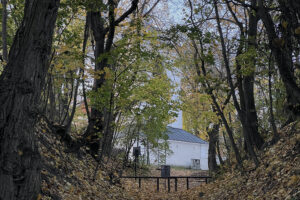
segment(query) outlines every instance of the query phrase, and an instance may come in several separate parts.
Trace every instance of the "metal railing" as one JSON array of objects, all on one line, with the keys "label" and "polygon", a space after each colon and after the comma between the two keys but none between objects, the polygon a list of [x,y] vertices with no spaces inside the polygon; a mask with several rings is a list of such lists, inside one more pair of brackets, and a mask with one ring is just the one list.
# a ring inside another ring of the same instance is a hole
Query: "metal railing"
[{"label": "metal railing", "polygon": [[156,179],[157,187],[157,189],[155,190],[159,191],[159,187],[160,179],[167,179],[168,188],[168,192],[170,192],[171,188],[170,180],[173,179],[175,180],[175,191],[177,191],[178,187],[178,179],[186,179],[186,185],[187,191],[189,188],[189,180],[192,179],[203,179],[203,182],[208,183],[208,179],[209,179],[213,178],[209,176],[175,176],[165,177],[145,176],[125,176],[119,178],[128,179],[138,179],[139,188],[141,188],[141,180],[144,179]]}]

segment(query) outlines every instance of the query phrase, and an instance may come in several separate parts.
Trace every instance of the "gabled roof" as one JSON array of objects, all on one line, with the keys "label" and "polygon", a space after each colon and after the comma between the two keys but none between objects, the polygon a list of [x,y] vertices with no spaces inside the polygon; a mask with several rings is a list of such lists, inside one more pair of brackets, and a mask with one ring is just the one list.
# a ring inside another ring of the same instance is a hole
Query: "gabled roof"
[{"label": "gabled roof", "polygon": [[188,132],[178,128],[174,128],[169,126],[168,125],[166,133],[168,136],[169,140],[181,141],[193,143],[207,144],[207,142],[192,134]]}]

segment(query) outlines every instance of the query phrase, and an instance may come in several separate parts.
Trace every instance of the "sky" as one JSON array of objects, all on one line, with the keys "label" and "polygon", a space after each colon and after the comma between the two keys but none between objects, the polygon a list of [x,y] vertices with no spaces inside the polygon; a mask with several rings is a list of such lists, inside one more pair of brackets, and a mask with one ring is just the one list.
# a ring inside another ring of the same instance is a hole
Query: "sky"
[{"label": "sky", "polygon": [[[172,71],[167,71],[167,74],[168,76],[177,86],[176,90],[180,90],[180,76],[179,78],[178,73],[170,72]],[[180,111],[176,114],[178,114],[178,118],[177,116],[176,121],[168,125],[169,126],[171,126],[175,128],[179,128],[182,129],[182,111]],[[173,97],[171,98],[175,99],[173,100],[178,99],[178,95],[173,95]]]},{"label": "sky", "polygon": [[176,121],[168,125],[175,128],[179,128],[182,129],[182,112],[181,110],[178,114],[178,118],[177,116]]},{"label": "sky", "polygon": [[[182,10],[183,6],[183,1],[181,0],[170,0],[169,2],[168,0],[169,16],[169,20],[173,22],[174,23],[182,23],[183,14]],[[182,129],[182,111],[179,111],[178,114],[178,118],[177,116],[176,121],[168,125],[175,128],[179,128]],[[169,78],[171,78],[177,85],[178,83],[178,91],[180,88],[180,78],[177,73],[168,72],[167,75],[168,73]],[[176,96],[172,97],[175,98],[179,98]]]}]

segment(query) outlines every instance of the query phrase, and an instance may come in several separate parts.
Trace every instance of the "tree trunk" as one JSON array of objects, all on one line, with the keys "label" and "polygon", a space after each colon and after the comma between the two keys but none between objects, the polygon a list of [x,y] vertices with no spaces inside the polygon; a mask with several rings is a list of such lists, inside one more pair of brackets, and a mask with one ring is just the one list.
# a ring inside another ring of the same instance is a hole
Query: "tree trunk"
[{"label": "tree trunk", "polygon": [[224,165],[224,163],[221,153],[220,148],[220,144],[219,139],[218,137],[217,144],[217,153],[220,164],[220,165]]},{"label": "tree trunk", "polygon": [[106,156],[110,155],[112,149],[113,131],[112,122],[115,120],[112,112],[114,93],[113,95],[113,91],[111,91],[110,98],[110,104],[108,109],[105,109],[105,120],[104,118],[105,124],[105,130],[103,136],[105,137],[101,138],[101,139],[99,144],[101,148],[100,150],[99,159],[100,162],[105,154]]},{"label": "tree trunk", "polygon": [[[209,82],[207,80],[206,82],[202,84],[206,91],[205,92],[211,97],[212,101],[212,103],[213,111],[217,113],[218,116],[220,116],[223,123],[225,127],[229,137],[231,145],[234,151],[238,166],[241,170],[243,169],[243,165],[241,157],[237,147],[234,140],[233,133],[229,126],[226,118],[220,106],[217,101],[216,97],[213,92],[213,90]],[[194,47],[196,52],[194,56],[194,62],[197,74],[200,78],[202,70],[202,72],[204,76],[207,76],[206,68],[205,67],[205,63],[204,59],[200,59],[201,61],[201,69],[198,62],[197,54],[198,56],[203,54],[203,46],[200,39],[201,51],[200,54],[194,41],[192,40],[193,47]]]},{"label": "tree trunk", "polygon": [[[109,9],[108,15],[109,21],[109,26],[107,27],[104,26],[105,20],[102,16],[101,11],[90,11],[88,14],[90,18],[90,24],[93,36],[96,43],[94,52],[95,62],[95,71],[100,72],[100,78],[94,79],[93,91],[97,92],[100,88],[104,86],[105,80],[105,75],[104,68],[109,67],[107,58],[98,59],[106,53],[109,53],[112,46],[115,33],[115,27],[133,12],[137,8],[138,0],[133,0],[130,8],[125,12],[117,19],[115,19],[115,5],[114,1],[110,0],[108,1]],[[91,110],[91,114],[89,124],[86,132],[84,137],[98,133],[102,134],[102,138],[110,139],[108,140],[109,145],[104,144],[104,146],[110,146],[113,136],[109,135],[105,135],[111,133],[105,129],[109,129],[105,127],[105,113],[104,109],[100,109],[92,106]],[[99,148],[103,142],[101,138],[99,144],[93,143],[92,153],[96,154],[98,152]],[[92,10],[96,8],[91,7]]]},{"label": "tree trunk", "polygon": [[[225,43],[223,35],[223,33],[220,21],[218,9],[217,2],[216,0],[213,1],[214,4],[214,8],[216,16],[217,26],[221,41],[222,51],[222,53],[225,65],[227,77],[228,84],[229,84],[233,99],[234,103],[234,105],[237,111],[244,129],[246,131],[243,131],[244,137],[249,153],[253,160],[257,168],[259,164],[259,161],[251,143],[251,139],[250,136],[251,132],[248,131],[251,130],[251,129],[246,121],[245,112],[243,112],[240,108],[235,92],[233,83],[231,75],[230,65],[229,64],[229,60],[227,56]],[[224,124],[225,126],[226,128],[226,124]]]},{"label": "tree trunk", "polygon": [[[259,149],[260,149],[264,142],[263,138],[261,136],[258,131],[258,122],[256,109],[255,105],[254,90],[254,86],[256,58],[254,54],[253,54],[251,59],[245,67],[249,68],[249,74],[242,74],[241,69],[242,67],[240,62],[236,59],[237,78],[238,87],[240,99],[240,108],[237,107],[237,111],[239,108],[245,117],[245,123],[242,122],[243,130],[243,135],[249,133],[250,145]],[[255,50],[256,46],[256,42],[257,28],[258,19],[253,12],[253,10],[250,10],[249,15],[248,38],[246,50],[247,51]],[[227,6],[240,30],[240,41],[239,46],[237,50],[236,58],[237,58],[242,54],[245,47],[245,42],[246,38],[245,35],[245,31],[242,23],[238,19],[236,15],[228,1],[226,0]],[[256,6],[256,0],[251,0],[251,5]],[[247,147],[246,140],[244,140],[246,148]],[[247,148],[244,149],[249,153],[250,152]]]},{"label": "tree trunk", "polygon": [[147,147],[146,151],[147,153],[146,164],[149,165],[150,165],[150,148],[149,141],[147,138]]},{"label": "tree trunk", "polygon": [[[280,74],[286,90],[287,96],[287,100],[288,108],[294,116],[300,116],[300,87],[298,86],[294,76],[293,71],[294,65],[293,67],[292,52],[292,46],[290,41],[291,35],[286,36],[286,32],[289,32],[290,22],[294,19],[284,19],[288,21],[287,29],[282,32],[284,33],[278,34],[276,33],[274,21],[272,20],[271,16],[268,12],[267,8],[264,5],[262,0],[258,0],[258,5],[257,12],[264,24],[268,37],[270,49],[271,49],[275,57],[279,70]],[[290,11],[285,9],[285,4],[288,2],[279,1],[281,7],[283,12],[282,12],[284,17],[287,13],[283,11]],[[298,8],[300,8],[299,4],[296,3],[295,5],[298,5]]]},{"label": "tree trunk", "polygon": [[[74,93],[73,104],[72,109],[69,120],[68,121],[66,124],[66,134],[69,134],[71,127],[72,122],[75,115],[76,110],[77,106],[77,99],[79,86],[82,81],[79,79],[82,79],[84,75],[84,69],[80,67],[78,77],[76,80],[75,90]],[[85,26],[83,43],[82,52],[82,61],[83,67],[85,64],[85,59],[86,49],[88,38],[89,32],[88,15],[86,18],[86,22]],[[88,116],[88,113],[87,114]]]},{"label": "tree trunk", "polygon": [[43,88],[48,68],[48,63],[51,50],[53,32],[54,28],[59,4],[59,0],[45,0],[41,1],[33,0],[26,0],[23,20],[21,25],[16,34],[9,56],[9,61],[0,78],[0,199],[5,200],[23,200],[36,199],[40,189],[40,157],[36,143],[36,139],[34,133],[34,127],[37,120],[38,111],[37,109],[40,98],[41,91]]},{"label": "tree trunk", "polygon": [[49,101],[50,105],[48,106],[50,106],[49,113],[49,118],[53,123],[56,120],[57,116],[57,112],[55,95],[54,90],[55,89],[54,86],[53,81],[54,83],[53,77],[50,77],[51,80],[49,82]]},{"label": "tree trunk", "polygon": [[227,142],[224,132],[222,133],[225,147],[227,151],[227,156],[226,161],[229,165],[231,161],[231,157],[230,153],[231,155],[230,147],[227,143]]},{"label": "tree trunk", "polygon": [[217,171],[218,169],[217,163],[216,160],[216,147],[218,139],[218,133],[220,124],[214,124],[212,130],[211,130],[208,132],[209,140],[208,160],[208,166],[210,173],[213,173]]},{"label": "tree trunk", "polygon": [[269,98],[269,102],[270,106],[269,110],[270,114],[270,121],[273,132],[273,140],[276,141],[279,139],[279,136],[275,122],[275,119],[273,109],[273,105],[272,88],[272,71],[271,67],[272,65],[272,61],[273,59],[271,54],[270,56],[269,64],[268,75],[268,82]]},{"label": "tree trunk", "polygon": [[[103,59],[99,62],[99,57],[104,54],[105,50],[105,37],[106,33],[104,31],[104,23],[101,17],[101,12],[100,11],[96,12],[88,12],[88,16],[90,23],[90,25],[95,43],[94,55],[95,59],[95,72],[103,72],[104,68],[106,65],[106,61],[107,60]],[[99,140],[97,133],[103,134],[104,128],[104,116],[102,110],[93,106],[91,106],[90,118],[87,130],[84,136],[85,137],[91,136],[92,140],[88,142],[91,149],[91,153],[95,155],[97,154],[100,146],[98,141],[95,141],[95,139]],[[100,73],[100,78],[94,79],[93,91],[97,92],[102,86],[104,82],[105,73]]]},{"label": "tree trunk", "polygon": [[[263,138],[261,136],[258,131],[258,121],[256,109],[255,105],[254,90],[255,69],[256,61],[256,57],[255,55],[251,55],[252,57],[250,61],[250,68],[251,73],[244,76],[243,82],[244,92],[245,93],[241,95],[244,95],[246,115],[246,120],[247,126],[251,129],[247,131],[250,133],[250,139],[251,145],[256,147],[257,149],[261,148],[264,142]],[[257,26],[258,21],[258,17],[254,14],[254,10],[251,9],[248,13],[249,13],[249,21],[248,40],[247,42],[248,46],[247,51],[255,50],[256,48]],[[255,6],[256,4],[256,0],[251,0],[251,5]]]}]

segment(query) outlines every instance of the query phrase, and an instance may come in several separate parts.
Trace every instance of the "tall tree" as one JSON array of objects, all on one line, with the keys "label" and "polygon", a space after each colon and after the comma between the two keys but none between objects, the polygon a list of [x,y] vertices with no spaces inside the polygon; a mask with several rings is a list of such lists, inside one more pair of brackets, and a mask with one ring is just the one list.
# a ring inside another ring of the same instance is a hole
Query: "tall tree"
[{"label": "tall tree", "polygon": [[[108,22],[105,21],[104,13],[106,10],[103,2],[93,3],[88,6],[90,25],[95,43],[94,55],[95,59],[95,72],[100,74],[99,78],[95,78],[93,87],[93,91],[97,92],[104,85],[105,81],[105,72],[104,68],[107,67],[109,68],[108,63],[108,59],[105,55],[107,56],[112,48],[113,42],[115,35],[115,28],[125,19],[137,8],[138,0],[133,0],[130,8],[125,12],[118,18],[116,19],[115,9],[118,5],[113,0],[109,0],[106,6],[108,7]],[[94,153],[98,153],[99,146],[103,146],[101,151],[109,151],[111,146],[112,136],[106,131],[104,132],[105,127],[105,123],[104,118],[111,115],[109,111],[100,110],[92,106],[91,110],[91,114],[89,124],[87,130],[85,134],[86,137],[92,134],[98,133],[102,134],[102,138],[99,144],[95,143],[92,143]]]},{"label": "tall tree", "polygon": [[21,200],[36,199],[40,189],[40,157],[36,143],[36,139],[34,133],[34,127],[37,120],[38,112],[38,105],[41,91],[43,88],[48,68],[49,56],[51,49],[53,32],[60,0],[45,0],[41,1],[35,0],[26,0],[23,21],[17,32],[9,54],[9,61],[0,77],[0,199],[11,200]]},{"label": "tall tree", "polygon": [[[293,57],[295,54],[295,50],[299,48],[300,40],[300,24],[298,20],[297,20],[300,16],[300,3],[297,1],[288,1],[278,0],[278,6],[280,18],[280,24],[277,24],[275,20],[270,13],[271,9],[264,0],[257,0],[258,6],[253,6],[262,21],[266,30],[268,37],[269,43],[269,47],[273,53],[278,66],[279,71],[286,90],[287,96],[288,109],[292,112],[294,116],[300,116],[300,87],[297,83],[297,77],[295,77],[295,60]],[[275,27],[279,27],[278,29]]]},{"label": "tall tree", "polygon": [[223,34],[223,31],[221,26],[219,14],[217,0],[214,0],[213,3],[216,16],[217,26],[221,42],[222,52],[223,57],[225,65],[227,77],[228,84],[229,84],[234,103],[235,106],[239,116],[244,129],[243,133],[245,142],[250,155],[254,162],[257,167],[259,165],[259,161],[255,152],[252,144],[251,143],[251,131],[250,133],[251,128],[249,127],[249,123],[247,123],[247,119],[246,114],[241,109],[239,104],[234,90],[234,86],[232,78],[228,56],[226,49],[225,42]]},{"label": "tall tree", "polygon": [[[243,93],[245,101],[245,109],[246,123],[248,123],[247,127],[249,127],[250,139],[251,145],[256,147],[259,149],[261,148],[264,142],[263,138],[261,136],[258,131],[258,119],[255,105],[254,92],[255,71],[256,59],[256,52],[255,54],[256,45],[257,31],[258,17],[254,14],[254,10],[250,9],[248,13],[249,17],[249,22],[247,31],[248,33],[247,47],[246,52],[249,52],[250,56],[249,60],[250,60],[248,68],[250,68],[250,72],[244,77],[243,81],[244,93]],[[256,5],[256,0],[251,0],[251,5]]]},{"label": "tall tree", "polygon": [[[237,14],[237,9],[234,11],[231,4],[227,1],[226,1],[228,9],[232,15],[232,16],[240,31],[239,45],[237,49],[236,59],[237,79],[240,101],[240,109],[243,113],[246,119],[244,124],[242,122],[243,128],[245,133],[249,133],[250,145],[260,149],[264,142],[263,138],[261,136],[258,131],[258,119],[255,105],[254,90],[254,86],[256,66],[256,45],[257,31],[258,17],[254,13],[254,9],[248,9],[247,16],[249,17],[245,21],[245,25],[238,19]],[[251,0],[251,5],[256,5],[256,0]],[[245,147],[247,146],[245,143]]]},{"label": "tall tree", "polygon": [[[230,127],[226,118],[223,110],[226,105],[230,100],[231,96],[235,96],[234,95],[235,86],[230,85],[231,90],[225,101],[223,106],[220,106],[216,95],[214,87],[211,82],[212,81],[207,80],[210,75],[211,70],[207,69],[207,65],[213,58],[211,51],[205,55],[205,50],[204,46],[206,38],[203,36],[201,31],[197,27],[196,29],[196,24],[194,20],[194,12],[191,0],[189,1],[189,5],[191,9],[190,19],[193,26],[192,30],[196,33],[196,38],[200,44],[200,48],[197,47],[196,42],[192,39],[192,45],[195,50],[194,59],[194,64],[196,69],[196,73],[201,81],[201,75],[204,79],[202,85],[206,93],[211,97],[212,103],[212,108],[215,113],[220,117],[225,127],[227,132],[236,157],[237,162],[240,169],[244,169],[243,168],[242,160],[238,149],[234,140],[233,133],[232,129]],[[217,139],[211,138],[214,142],[214,147]],[[215,124],[215,129],[219,128],[219,125]],[[215,149],[214,152],[212,150],[211,153],[215,153]],[[214,163],[211,163],[213,167]],[[218,19],[218,14],[216,18]]]}]

